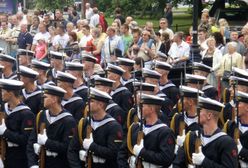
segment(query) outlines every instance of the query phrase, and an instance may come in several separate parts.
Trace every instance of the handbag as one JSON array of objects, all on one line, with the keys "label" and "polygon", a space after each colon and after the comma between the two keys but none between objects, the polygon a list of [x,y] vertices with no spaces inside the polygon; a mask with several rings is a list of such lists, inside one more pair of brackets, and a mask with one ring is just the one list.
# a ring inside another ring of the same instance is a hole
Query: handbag
[{"label": "handbag", "polygon": [[[227,70],[225,70],[224,71],[222,78],[223,81],[227,81],[228,82],[230,77],[232,74],[232,72]],[[232,68],[232,55],[231,57],[231,70]],[[224,63],[224,69],[225,69],[225,64],[226,60]]]}]

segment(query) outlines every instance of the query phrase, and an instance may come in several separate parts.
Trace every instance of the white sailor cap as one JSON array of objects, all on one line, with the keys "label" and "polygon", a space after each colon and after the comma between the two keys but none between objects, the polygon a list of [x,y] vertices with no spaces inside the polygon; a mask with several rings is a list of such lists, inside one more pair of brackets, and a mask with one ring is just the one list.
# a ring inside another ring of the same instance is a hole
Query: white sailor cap
[{"label": "white sailor cap", "polygon": [[7,79],[0,79],[0,88],[7,90],[21,90],[23,86],[24,83],[22,81]]},{"label": "white sailor cap", "polygon": [[248,93],[243,92],[239,91],[238,91],[236,95],[237,95],[239,103],[240,102],[248,103]]},{"label": "white sailor cap", "polygon": [[98,59],[91,54],[89,53],[84,52],[80,55],[82,55],[82,59],[85,61],[87,61],[91,62],[96,63]]},{"label": "white sailor cap", "polygon": [[60,52],[52,51],[50,51],[49,54],[50,58],[62,60],[63,58],[64,56],[65,58],[65,54]]},{"label": "white sailor cap", "polygon": [[84,65],[78,62],[66,62],[65,65],[65,69],[67,70],[78,71],[82,71],[84,66],[82,66]]},{"label": "white sailor cap", "polygon": [[108,103],[110,99],[111,101],[112,97],[107,93],[94,88],[90,88],[90,98],[93,99],[100,101],[102,101]]},{"label": "white sailor cap", "polygon": [[0,48],[0,52],[2,52],[4,50],[1,46]]},{"label": "white sailor cap", "polygon": [[193,68],[192,66],[193,70],[198,70],[203,71],[209,73],[212,71],[212,68],[202,63],[197,62],[193,62]]},{"label": "white sailor cap", "polygon": [[247,79],[235,76],[230,76],[230,78],[228,79],[235,81],[237,81],[237,85],[239,85],[248,86],[248,79],[246,78]]},{"label": "white sailor cap", "polygon": [[3,65],[0,65],[0,70],[1,70],[5,67]]},{"label": "white sailor cap", "polygon": [[184,92],[183,93],[183,96],[186,97],[196,98],[201,95],[203,95],[203,92],[202,91],[195,88],[190,87],[186,86],[180,85],[180,91]]},{"label": "white sailor cap", "polygon": [[57,75],[56,78],[59,82],[60,81],[71,83],[75,83],[74,82],[77,78],[74,76],[72,74],[60,71],[57,71]]},{"label": "white sailor cap", "polygon": [[142,94],[141,97],[141,103],[144,104],[157,105],[161,105],[164,100],[164,99],[158,96],[145,94]]},{"label": "white sailor cap", "polygon": [[132,67],[135,63],[135,61],[128,58],[123,58],[119,57],[117,58],[118,62],[119,65],[130,66]]},{"label": "white sailor cap", "polygon": [[35,57],[34,56],[34,52],[30,50],[22,49],[17,49],[17,51],[18,55],[27,56]]},{"label": "white sailor cap", "polygon": [[171,65],[165,62],[157,61],[155,63],[155,68],[162,69],[168,71],[170,71],[172,67]]},{"label": "white sailor cap", "polygon": [[35,68],[43,70],[48,70],[50,68],[50,64],[40,61],[36,59],[33,59],[32,62],[32,67]]},{"label": "white sailor cap", "polygon": [[65,90],[60,87],[53,85],[49,84],[45,84],[44,83],[43,88],[45,94],[49,94],[54,95],[59,97],[63,97],[65,93],[66,94],[67,92]]},{"label": "white sailor cap", "polygon": [[0,60],[3,61],[9,62],[14,64],[16,60],[15,58],[9,55],[4,54],[0,54]]},{"label": "white sailor cap", "polygon": [[137,82],[133,82],[134,90],[137,91],[141,90],[144,91],[149,91],[153,92],[155,89],[156,85],[150,84],[151,83]]},{"label": "white sailor cap", "polygon": [[235,67],[232,67],[233,73],[233,75],[241,78],[246,78],[247,80],[248,76],[248,71],[246,70]]},{"label": "white sailor cap", "polygon": [[146,68],[143,68],[143,72],[142,70],[143,76],[145,78],[151,78],[160,79],[160,78],[162,75],[156,71],[155,70],[151,70]]},{"label": "white sailor cap", "polygon": [[188,83],[199,84],[197,83],[202,84],[204,83],[204,80],[206,80],[206,77],[198,75],[186,74],[185,73],[185,77],[186,81],[184,82]]},{"label": "white sailor cap", "polygon": [[20,65],[19,67],[20,71],[19,73],[22,77],[23,76],[30,78],[35,78],[40,74],[38,72],[33,70],[33,69]]},{"label": "white sailor cap", "polygon": [[97,76],[95,76],[94,80],[94,84],[97,85],[105,86],[112,87],[115,82],[116,81],[111,80],[107,78],[100,77],[98,74]]},{"label": "white sailor cap", "polygon": [[226,107],[221,103],[218,101],[208,98],[206,98],[199,96],[199,107],[202,108],[215,111],[220,112],[222,111],[222,108]]},{"label": "white sailor cap", "polygon": [[159,57],[167,59],[168,56],[164,53],[160,51],[157,51],[157,54]]},{"label": "white sailor cap", "polygon": [[108,64],[106,71],[107,70],[108,71],[119,75],[122,76],[125,71],[125,70],[118,66],[112,64]]}]

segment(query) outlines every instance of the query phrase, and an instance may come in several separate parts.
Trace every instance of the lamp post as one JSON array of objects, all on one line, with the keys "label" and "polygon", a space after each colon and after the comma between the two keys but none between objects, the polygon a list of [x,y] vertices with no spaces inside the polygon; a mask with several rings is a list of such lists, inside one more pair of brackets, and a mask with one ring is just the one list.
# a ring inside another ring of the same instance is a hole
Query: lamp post
[{"label": "lamp post", "polygon": [[199,0],[193,0],[193,28],[192,32],[193,36],[193,41],[191,45],[190,52],[190,60],[191,64],[193,62],[200,62],[201,60],[200,49],[198,43],[198,12],[199,4]]}]

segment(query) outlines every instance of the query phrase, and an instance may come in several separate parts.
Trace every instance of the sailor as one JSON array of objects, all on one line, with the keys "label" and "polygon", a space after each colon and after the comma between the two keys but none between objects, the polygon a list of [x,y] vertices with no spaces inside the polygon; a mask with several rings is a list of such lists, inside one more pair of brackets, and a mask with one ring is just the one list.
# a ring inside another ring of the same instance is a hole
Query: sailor
[{"label": "sailor", "polygon": [[122,76],[120,80],[123,86],[125,86],[132,94],[133,92],[133,83],[136,79],[132,76],[131,72],[135,63],[135,61],[127,58],[117,58],[118,63],[119,67],[121,67],[124,71],[125,69],[125,71]]},{"label": "sailor", "polygon": [[[123,144],[118,154],[118,164],[120,168],[129,167],[134,167],[137,165],[136,163],[143,165],[143,167],[169,167],[172,162],[174,158],[175,139],[173,131],[165,124],[161,120],[157,119],[160,112],[161,105],[164,100],[158,96],[143,94],[142,92],[141,99],[142,108],[141,113],[141,117],[142,119],[140,124],[133,124],[129,129],[128,133],[127,142],[123,143]],[[144,125],[143,121],[144,119]]]},{"label": "sailor", "polygon": [[75,93],[81,97],[84,101],[85,102],[87,102],[88,96],[88,88],[85,83],[83,77],[83,64],[82,64],[78,62],[66,62],[65,65],[65,71],[69,73],[75,77],[76,77],[76,79],[73,85],[74,90],[74,94]]},{"label": "sailor", "polygon": [[20,82],[21,80],[24,84],[24,88],[22,90],[23,101],[31,110],[35,115],[43,108],[41,103],[42,101],[42,92],[39,87],[35,85],[35,80],[37,79],[38,73],[30,68],[20,65]]},{"label": "sailor", "polygon": [[[203,76],[207,78],[208,78],[209,74],[213,72],[212,68],[204,64],[196,62],[193,62],[193,71],[194,75],[198,75]],[[208,97],[212,99],[219,100],[218,96],[218,92],[216,88],[215,87],[211,85],[207,82],[209,80],[205,80],[203,86],[201,90],[204,92],[204,96]]]},{"label": "sailor", "polygon": [[[76,123],[72,115],[60,105],[63,97],[66,92],[65,90],[57,86],[45,84],[43,87],[44,91],[44,107],[48,110],[44,110],[39,113],[36,118],[36,123],[35,128],[32,132],[29,139],[27,147],[28,166],[32,168],[39,168],[38,163],[45,165],[46,168],[67,168],[69,167],[67,159],[67,149],[70,141],[75,131]],[[45,152],[45,157],[43,161],[40,156]],[[41,147],[45,147],[42,150]]]},{"label": "sailor", "polygon": [[238,115],[240,119],[239,126],[238,125],[239,131],[239,138],[237,146],[238,150],[240,167],[243,168],[248,167],[248,145],[247,141],[248,137],[248,93],[242,92],[239,91],[237,94],[239,103],[238,104]]},{"label": "sailor", "polygon": [[19,59],[19,65],[22,65],[28,67],[31,65],[31,61],[34,57],[34,52],[30,50],[23,49],[19,49],[17,50],[18,54],[17,58]]},{"label": "sailor", "polygon": [[65,54],[58,52],[54,51],[50,51],[49,54],[50,61],[51,65],[51,69],[52,68],[50,72],[49,70],[48,77],[49,75],[49,80],[53,81],[56,85],[56,75],[57,71],[63,71],[64,69],[64,60]]},{"label": "sailor", "polygon": [[[85,81],[88,82],[88,81],[93,79],[96,71],[95,72],[95,67],[97,60],[97,58],[96,58],[92,55],[88,53],[83,53],[82,56],[82,62],[84,66],[84,72],[83,76]],[[91,85],[93,82],[94,81],[90,81]],[[87,85],[88,87],[88,84]]]},{"label": "sailor", "polygon": [[48,72],[50,68],[50,64],[40,61],[36,60],[37,59],[33,59],[32,62],[32,69],[40,74],[37,76],[37,80],[35,82],[36,85],[41,88],[44,84],[53,84],[54,86],[54,82],[50,81],[47,77],[47,72]]},{"label": "sailor", "polygon": [[77,78],[72,75],[71,74],[59,71],[57,71],[57,75],[56,79],[57,81],[57,85],[67,91],[65,93],[61,103],[63,108],[64,108],[70,112],[73,116],[77,123],[83,116],[83,112],[85,105],[85,103],[81,97],[74,93],[73,88],[73,84]]},{"label": "sailor", "polygon": [[215,100],[208,98],[199,97],[200,116],[200,124],[202,125],[203,129],[201,136],[201,146],[199,146],[198,154],[197,152],[192,154],[192,163],[197,166],[210,168],[213,167],[221,167],[238,168],[238,154],[237,147],[233,139],[219,129],[217,124],[219,117],[219,112],[223,109],[224,105]]},{"label": "sailor", "polygon": [[161,120],[168,125],[170,124],[170,121],[173,115],[172,114],[173,102],[160,90],[159,85],[159,80],[161,76],[161,74],[154,70],[146,69],[148,68],[143,68],[142,73],[143,73],[144,81],[151,84],[156,85],[154,92],[154,95],[156,95],[164,99],[163,103],[161,108],[162,114],[160,117]]},{"label": "sailor", "polygon": [[2,152],[1,159],[5,158],[4,163],[4,167],[14,168],[18,167],[23,168],[27,168],[27,158],[25,154],[28,138],[34,126],[34,115],[31,111],[29,107],[22,103],[19,97],[20,96],[20,92],[23,86],[23,82],[15,80],[5,79],[0,79],[0,87],[2,91],[2,101],[6,102],[4,105],[4,112],[1,112],[1,114],[4,114],[5,118],[1,118],[0,131],[0,137],[2,141],[6,141],[6,147],[2,146],[1,151],[6,150],[5,157]]},{"label": "sailor", "polygon": [[185,82],[187,85],[187,86],[201,90],[203,86],[203,85],[207,78],[203,76],[199,75],[187,74],[185,74]]},{"label": "sailor", "polygon": [[16,80],[17,79],[17,75],[14,71],[13,73],[13,68],[16,62],[15,58],[11,57],[13,56],[2,54],[0,54],[0,65],[4,66],[2,73],[2,74],[1,78],[6,79],[12,79]]},{"label": "sailor", "polygon": [[[113,117],[123,128],[124,130],[124,125],[126,121],[125,114],[125,113],[122,108],[111,99],[107,105],[105,111]],[[101,91],[105,92],[109,94],[110,93],[114,83],[116,82],[107,78],[99,77],[101,76],[97,76],[94,78],[95,84],[95,88]]]},{"label": "sailor", "polygon": [[114,168],[118,167],[116,159],[117,159],[117,154],[122,143],[122,138],[123,138],[121,125],[105,111],[108,103],[111,98],[111,96],[105,92],[103,92],[94,88],[90,88],[90,107],[91,117],[81,119],[78,126],[78,130],[76,134],[72,140],[69,146],[68,153],[68,158],[71,168],[79,168],[85,165],[87,166],[91,165],[92,168]]},{"label": "sailor", "polygon": [[159,83],[159,87],[162,92],[167,95],[168,98],[173,101],[173,106],[177,103],[180,97],[179,90],[172,82],[172,81],[168,79],[168,75],[172,66],[169,64],[165,62],[156,61],[155,66],[155,70],[162,75],[160,78]]},{"label": "sailor", "polygon": [[125,114],[125,119],[127,115],[127,113],[131,108],[133,104],[132,93],[125,87],[121,84],[120,79],[123,74],[125,71],[121,68],[117,66],[110,64],[108,64],[107,70],[108,74],[108,78],[111,80],[115,81],[115,83],[113,85],[112,92],[111,90],[110,96],[112,96],[112,100],[116,103],[124,110]]}]

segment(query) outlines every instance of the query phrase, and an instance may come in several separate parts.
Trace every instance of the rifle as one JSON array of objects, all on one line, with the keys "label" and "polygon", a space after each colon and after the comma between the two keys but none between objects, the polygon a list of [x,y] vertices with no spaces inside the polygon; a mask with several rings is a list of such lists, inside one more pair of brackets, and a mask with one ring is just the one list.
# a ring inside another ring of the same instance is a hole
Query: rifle
[{"label": "rifle", "polygon": [[[86,138],[90,139],[88,138],[90,138],[90,134],[92,133],[91,120],[91,115],[90,100],[91,100],[90,95],[90,77],[88,77],[87,86],[88,84],[88,121],[86,131]],[[87,159],[86,166],[87,168],[91,168],[92,166],[92,155],[90,151],[88,151],[87,154]]]},{"label": "rifle", "polygon": [[[137,144],[140,145],[143,138],[144,138],[143,127],[143,114],[142,107],[142,103],[139,104],[140,108],[139,107],[140,111],[140,129],[138,133],[137,140]],[[138,159],[136,163],[136,168],[142,168],[143,166],[142,167],[142,162],[141,158],[138,157]],[[140,85],[140,102],[142,98],[142,86],[143,74],[141,69],[141,71],[142,75],[140,76],[142,76],[140,82],[141,80]]]},{"label": "rifle", "polygon": [[[182,91],[180,91],[180,96],[181,108],[181,112],[183,116],[183,120],[185,116],[183,115],[185,115],[184,112],[184,105],[183,100],[184,102],[184,96]],[[180,121],[179,126],[179,135],[182,136],[183,134],[183,130],[185,130],[185,124],[184,120],[182,121]],[[182,89],[183,81],[183,75],[181,71],[180,84],[182,86],[180,86]]]},{"label": "rifle", "polygon": [[17,79],[20,80],[20,73],[19,60],[19,54],[17,54],[16,57],[16,69]]},{"label": "rifle", "polygon": [[[2,136],[0,139],[0,157],[2,160],[3,162],[5,159],[6,147],[6,143],[4,139],[3,138]],[[2,119],[5,119],[4,107],[4,103],[2,97],[2,89],[0,89],[0,106],[1,104],[0,111],[0,124],[2,124]],[[0,75],[2,76],[2,70]]]},{"label": "rifle", "polygon": [[[45,168],[45,158],[46,152],[45,147],[46,146],[42,145],[40,150],[39,157],[39,168]],[[39,133],[42,134],[44,133],[44,128],[45,130],[46,126],[44,122],[42,122],[40,126]]]}]

